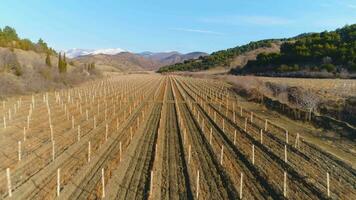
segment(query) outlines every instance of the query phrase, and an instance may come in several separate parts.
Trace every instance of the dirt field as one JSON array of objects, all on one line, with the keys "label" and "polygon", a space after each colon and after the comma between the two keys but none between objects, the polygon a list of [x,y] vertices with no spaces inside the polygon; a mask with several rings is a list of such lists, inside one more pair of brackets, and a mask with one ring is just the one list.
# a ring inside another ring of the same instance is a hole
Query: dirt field
[{"label": "dirt field", "polygon": [[3,102],[0,109],[1,122],[0,131],[0,199],[57,199],[84,199],[267,199],[356,199],[356,172],[352,167],[306,138],[295,129],[286,130],[284,124],[271,119],[266,112],[260,113],[239,98],[228,85],[221,81],[174,76],[138,75],[113,76],[104,80],[94,81],[72,89],[11,98]]}]

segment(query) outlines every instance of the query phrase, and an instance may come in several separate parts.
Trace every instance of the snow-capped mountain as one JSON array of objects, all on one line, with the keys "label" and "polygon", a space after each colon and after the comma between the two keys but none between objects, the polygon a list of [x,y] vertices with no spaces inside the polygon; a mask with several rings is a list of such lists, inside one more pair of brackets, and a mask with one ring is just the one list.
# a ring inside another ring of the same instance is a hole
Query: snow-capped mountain
[{"label": "snow-capped mountain", "polygon": [[69,49],[65,51],[67,57],[69,58],[73,58],[86,55],[95,55],[99,54],[114,55],[123,52],[127,52],[129,51],[120,48],[116,48],[100,49],[92,50],[94,49],[86,49],[72,48],[74,49]]}]

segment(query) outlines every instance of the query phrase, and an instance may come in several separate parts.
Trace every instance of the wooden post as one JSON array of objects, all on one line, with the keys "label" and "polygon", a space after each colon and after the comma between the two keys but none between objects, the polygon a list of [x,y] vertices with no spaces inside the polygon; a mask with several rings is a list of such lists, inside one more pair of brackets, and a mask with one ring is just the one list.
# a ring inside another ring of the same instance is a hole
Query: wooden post
[{"label": "wooden post", "polygon": [[122,158],[122,143],[120,140],[119,147],[119,154],[120,158],[119,156],[119,162],[121,162]]},{"label": "wooden post", "polygon": [[102,198],[105,198],[105,177],[104,168],[101,169],[101,173],[102,177],[101,175],[102,179],[101,178],[102,181]]},{"label": "wooden post", "polygon": [[284,149],[284,158],[286,164],[287,162],[287,147],[285,144]]},{"label": "wooden post", "polygon": [[21,161],[21,155],[22,157],[21,148],[21,141],[18,141],[18,160]]},{"label": "wooden post", "polygon": [[209,139],[209,143],[211,146],[212,138],[212,128],[210,128],[210,134]]},{"label": "wooden post", "polygon": [[241,200],[243,196],[243,174],[241,171],[240,182],[240,196],[239,194]]},{"label": "wooden post", "polygon": [[299,148],[299,134],[298,132],[296,137],[295,144],[295,148]]},{"label": "wooden post", "polygon": [[11,108],[9,108],[9,113],[8,111],[9,115],[9,121],[12,120],[11,113]]},{"label": "wooden post", "polygon": [[225,123],[224,118],[222,122],[223,124],[223,132],[225,132]]},{"label": "wooden post", "polygon": [[74,121],[74,116],[72,116],[72,129],[74,129],[74,124],[75,126]]},{"label": "wooden post", "polygon": [[251,112],[250,117],[251,123],[253,123],[253,112]]},{"label": "wooden post", "polygon": [[106,128],[105,137],[105,141],[109,140],[108,139],[108,124],[106,124]]},{"label": "wooden post", "polygon": [[283,189],[283,193],[284,197],[287,197],[287,172],[284,172],[284,180]]},{"label": "wooden post", "polygon": [[222,166],[223,162],[223,153],[224,147],[222,144],[221,150],[220,163]]},{"label": "wooden post", "polygon": [[190,164],[191,156],[191,145],[189,145],[188,150],[188,164]]},{"label": "wooden post", "polygon": [[130,127],[130,143],[132,140],[133,136],[132,127]]},{"label": "wooden post", "polygon": [[23,133],[24,139],[22,140],[26,141],[27,137],[26,136],[26,127],[23,128]]},{"label": "wooden post", "polygon": [[3,123],[5,130],[6,128],[6,117],[4,115],[3,119]]},{"label": "wooden post", "polygon": [[246,133],[247,130],[247,118],[245,118],[245,124],[244,129]]},{"label": "wooden post", "polygon": [[30,115],[28,115],[27,118],[27,129],[29,129],[30,121]]},{"label": "wooden post", "polygon": [[242,118],[243,114],[243,110],[241,106],[240,108],[240,115]]},{"label": "wooden post", "polygon": [[53,139],[52,144],[52,161],[56,160],[55,159],[55,142]]},{"label": "wooden post", "polygon": [[90,162],[91,150],[91,143],[89,140],[88,145],[88,164]]},{"label": "wooden post", "polygon": [[260,141],[262,145],[263,143],[263,131],[264,130],[260,129]]},{"label": "wooden post", "polygon": [[255,149],[253,144],[252,146],[252,162],[253,166],[255,162]]},{"label": "wooden post", "polygon": [[79,142],[81,138],[81,134],[80,125],[78,125],[78,131],[77,138],[78,142]]},{"label": "wooden post", "polygon": [[235,145],[236,143],[236,135],[237,131],[235,129],[234,134],[233,144]]},{"label": "wooden post", "polygon": [[196,188],[196,194],[198,200],[199,198],[199,188],[200,190],[199,185],[199,170],[197,170],[197,181],[196,185],[197,183]]},{"label": "wooden post", "polygon": [[50,133],[51,141],[55,140],[54,139],[53,127],[54,126],[50,125]]},{"label": "wooden post", "polygon": [[11,181],[10,172],[10,168],[7,168],[6,171],[7,180],[8,192],[9,197],[12,197],[12,190]]},{"label": "wooden post", "polygon": [[96,119],[94,115],[93,120],[94,126],[93,124],[95,130],[96,126]]},{"label": "wooden post", "polygon": [[57,171],[57,195],[59,198],[60,194],[60,168],[58,168]]},{"label": "wooden post", "polygon": [[286,144],[288,144],[288,130],[286,130],[285,135],[286,139],[285,137],[286,142],[285,140]]},{"label": "wooden post", "polygon": [[330,197],[330,179],[329,172],[327,172],[327,196]]},{"label": "wooden post", "polygon": [[153,176],[154,178],[153,174],[153,170],[151,170],[151,174],[150,183],[150,192],[149,196],[151,197],[152,196],[153,188]]},{"label": "wooden post", "polygon": [[268,125],[268,121],[269,120],[265,119],[265,131],[267,131]]}]

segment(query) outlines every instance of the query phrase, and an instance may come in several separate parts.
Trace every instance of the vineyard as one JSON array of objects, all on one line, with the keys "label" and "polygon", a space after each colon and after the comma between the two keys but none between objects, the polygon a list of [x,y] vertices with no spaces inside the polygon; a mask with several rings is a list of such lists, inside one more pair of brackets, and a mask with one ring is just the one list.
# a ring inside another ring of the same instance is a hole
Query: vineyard
[{"label": "vineyard", "polygon": [[1,102],[0,109],[0,199],[187,199],[336,199],[351,200],[356,199],[356,171],[348,165],[309,142],[296,132],[290,132],[271,121],[263,118],[241,106],[239,98],[227,83],[218,80],[191,78],[178,76],[142,75],[112,76],[104,80],[93,81],[74,88],[25,96],[13,97]]}]

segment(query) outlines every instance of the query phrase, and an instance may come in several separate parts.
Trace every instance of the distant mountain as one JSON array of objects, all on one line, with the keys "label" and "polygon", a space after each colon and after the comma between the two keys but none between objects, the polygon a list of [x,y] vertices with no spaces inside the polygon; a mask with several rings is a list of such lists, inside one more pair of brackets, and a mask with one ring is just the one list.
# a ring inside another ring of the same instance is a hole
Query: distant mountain
[{"label": "distant mountain", "polygon": [[123,52],[127,52],[129,51],[120,48],[116,48],[100,49],[95,50],[91,49],[84,49],[74,48],[72,49],[71,49],[64,51],[66,54],[68,58],[73,58],[86,55],[96,55],[100,54],[113,55]]},{"label": "distant mountain", "polygon": [[144,57],[148,57],[156,53],[148,51],[147,51],[139,53],[136,54]]},{"label": "distant mountain", "polygon": [[150,52],[144,52],[137,54],[147,58],[148,58],[160,63],[164,66],[182,62],[189,59],[196,59],[200,57],[201,56],[206,56],[209,54],[202,52],[193,52],[185,54],[180,53],[176,51],[171,51],[173,52],[160,52],[156,53]]},{"label": "distant mountain", "polygon": [[147,58],[128,52],[122,52],[114,55],[100,54],[92,54],[81,56],[72,59],[70,60],[77,64],[82,64],[95,63],[96,68],[103,71],[132,71],[151,70],[159,69],[158,68],[163,65],[159,63]]},{"label": "distant mountain", "polygon": [[194,59],[196,59],[202,56],[205,57],[203,56],[208,56],[209,54],[202,52],[193,52],[189,53],[183,55],[183,60]]},{"label": "distant mountain", "polygon": [[[140,53],[131,53],[121,49],[111,49],[93,50],[77,49],[74,49],[66,51],[67,57],[71,57],[73,61],[83,64],[94,62],[98,68],[107,71],[123,71],[152,70],[156,70],[160,67],[177,63],[182,62],[189,59],[195,59],[209,54],[201,52],[194,52],[186,54],[183,54],[176,51],[166,52],[150,52],[148,51]],[[118,52],[122,50],[124,52]]]}]

